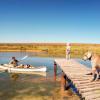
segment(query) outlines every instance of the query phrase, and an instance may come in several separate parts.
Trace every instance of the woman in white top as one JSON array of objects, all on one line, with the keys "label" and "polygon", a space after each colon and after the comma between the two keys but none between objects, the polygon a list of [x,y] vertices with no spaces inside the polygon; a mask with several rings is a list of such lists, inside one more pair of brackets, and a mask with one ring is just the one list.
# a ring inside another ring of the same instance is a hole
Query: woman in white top
[{"label": "woman in white top", "polygon": [[66,59],[70,59],[71,47],[70,43],[67,43],[66,46]]}]

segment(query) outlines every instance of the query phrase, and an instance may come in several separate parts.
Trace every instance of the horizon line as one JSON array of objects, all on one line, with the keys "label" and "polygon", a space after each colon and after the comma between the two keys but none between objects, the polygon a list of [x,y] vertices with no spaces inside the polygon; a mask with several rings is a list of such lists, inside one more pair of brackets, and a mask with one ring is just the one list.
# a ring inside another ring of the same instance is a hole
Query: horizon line
[{"label": "horizon line", "polygon": [[64,44],[68,43],[73,44],[100,44],[100,43],[91,43],[79,42],[0,42],[0,44]]}]

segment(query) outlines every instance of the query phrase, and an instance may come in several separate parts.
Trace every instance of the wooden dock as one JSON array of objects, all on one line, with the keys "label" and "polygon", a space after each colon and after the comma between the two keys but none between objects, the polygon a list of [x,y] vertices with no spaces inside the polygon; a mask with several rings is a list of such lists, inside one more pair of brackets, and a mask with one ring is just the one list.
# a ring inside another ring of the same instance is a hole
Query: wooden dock
[{"label": "wooden dock", "polygon": [[72,60],[60,59],[55,59],[56,64],[59,65],[62,70],[66,76],[70,79],[73,84],[77,89],[82,98],[82,100],[100,100],[100,79],[99,81],[95,81],[91,82],[92,78],[92,75],[86,75],[86,74],[91,72],[91,69],[86,67],[86,66],[83,65],[74,60],[70,59]]}]

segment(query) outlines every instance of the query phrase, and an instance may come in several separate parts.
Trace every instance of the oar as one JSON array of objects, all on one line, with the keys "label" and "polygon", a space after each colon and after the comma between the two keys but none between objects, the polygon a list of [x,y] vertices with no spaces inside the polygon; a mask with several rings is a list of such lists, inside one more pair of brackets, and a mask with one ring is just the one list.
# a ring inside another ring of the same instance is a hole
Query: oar
[{"label": "oar", "polygon": [[28,56],[27,55],[23,57],[20,61],[21,61],[27,58]]}]

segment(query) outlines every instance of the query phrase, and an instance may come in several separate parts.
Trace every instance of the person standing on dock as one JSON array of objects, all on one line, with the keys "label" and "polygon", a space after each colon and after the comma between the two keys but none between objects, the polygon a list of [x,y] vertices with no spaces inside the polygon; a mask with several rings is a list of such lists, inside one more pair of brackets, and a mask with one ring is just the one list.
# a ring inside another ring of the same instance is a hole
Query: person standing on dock
[{"label": "person standing on dock", "polygon": [[68,43],[66,45],[66,59],[69,60],[70,58],[71,49],[71,45],[72,44]]}]

